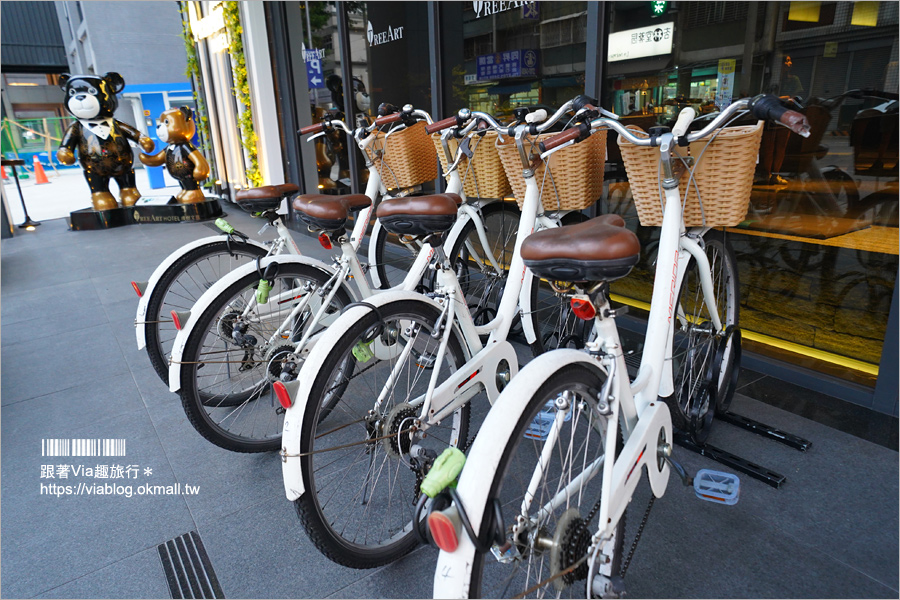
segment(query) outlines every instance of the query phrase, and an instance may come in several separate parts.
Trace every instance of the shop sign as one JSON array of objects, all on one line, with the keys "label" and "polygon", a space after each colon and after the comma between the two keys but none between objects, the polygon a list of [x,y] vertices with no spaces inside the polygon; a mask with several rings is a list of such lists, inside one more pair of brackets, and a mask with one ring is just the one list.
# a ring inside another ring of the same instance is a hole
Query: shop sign
[{"label": "shop sign", "polygon": [[825,45],[823,57],[828,58],[832,58],[837,56],[838,46],[838,42],[826,42]]},{"label": "shop sign", "polygon": [[[538,12],[535,0],[528,0],[524,1],[520,0],[512,1],[482,1],[472,0],[473,8],[476,14],[476,18],[497,14],[509,10],[519,8],[523,8],[523,18],[537,19]],[[526,12],[526,9],[530,4],[533,12]]]},{"label": "shop sign", "polygon": [[727,107],[731,102],[733,94],[733,89],[736,65],[736,60],[732,59],[720,59],[718,63],[717,89],[715,101],[716,106],[721,110]]},{"label": "shop sign", "polygon": [[540,18],[539,14],[539,10],[537,2],[531,2],[525,4],[522,8],[522,18],[525,19],[537,20]]},{"label": "shop sign", "polygon": [[608,35],[608,61],[612,62],[668,54],[672,52],[674,22],[666,23],[618,32]]},{"label": "shop sign", "polygon": [[395,41],[403,38],[403,32],[404,26],[394,27],[388,25],[387,30],[379,33],[375,33],[371,22],[367,22],[367,36],[370,46],[374,46]]},{"label": "shop sign", "polygon": [[325,49],[315,49],[308,50],[303,50],[308,79],[308,85],[310,89],[324,88],[324,80],[322,66],[322,58],[324,58]]},{"label": "shop sign", "polygon": [[528,50],[515,50],[479,56],[477,58],[477,80],[492,80],[517,77],[536,77],[538,70],[538,54],[536,50],[526,49]]}]

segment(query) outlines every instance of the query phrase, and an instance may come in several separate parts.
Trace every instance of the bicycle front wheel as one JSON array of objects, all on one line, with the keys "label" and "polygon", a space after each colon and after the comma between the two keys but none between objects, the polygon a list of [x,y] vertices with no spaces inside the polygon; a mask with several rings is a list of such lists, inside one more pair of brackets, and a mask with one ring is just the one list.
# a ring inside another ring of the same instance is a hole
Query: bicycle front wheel
[{"label": "bicycle front wheel", "polygon": [[716,409],[723,412],[729,407],[735,391],[740,366],[739,291],[738,273],[734,255],[723,233],[718,230],[710,230],[704,235],[703,244],[708,258],[717,313],[724,329],[716,332],[711,319],[711,310],[702,291],[700,271],[695,259],[690,261],[679,292],[672,352],[674,387],[674,394],[666,400],[670,407],[674,426],[688,433],[695,442],[700,443],[706,441]]},{"label": "bicycle front wheel", "polygon": [[[306,492],[295,502],[299,517],[312,542],[330,560],[351,568],[373,568],[393,561],[411,551],[417,543],[412,521],[422,479],[436,457],[449,446],[464,446],[468,434],[469,404],[462,406],[443,421],[427,428],[424,436],[416,434],[417,420],[430,378],[437,370],[438,382],[443,381],[465,362],[463,348],[453,330],[442,363],[436,363],[440,341],[430,335],[440,311],[428,302],[403,300],[379,307],[380,323],[374,311],[349,326],[318,367],[308,360],[301,377],[314,377],[301,430],[300,458]],[[338,321],[334,327],[346,325]]]},{"label": "bicycle front wheel", "polygon": [[266,304],[257,304],[254,299],[260,278],[257,273],[249,274],[234,282],[201,313],[183,352],[180,395],[185,412],[194,428],[209,441],[225,449],[241,452],[276,451],[280,446],[283,417],[283,410],[274,395],[271,383],[280,377],[285,361],[289,359],[306,330],[312,326],[314,334],[332,322],[351,299],[345,288],[339,288],[320,321],[314,322],[314,316],[322,305],[322,298],[317,292],[329,280],[329,274],[305,264],[285,263],[280,265]]},{"label": "bicycle front wheel", "polygon": [[146,349],[152,365],[162,380],[168,385],[168,369],[167,358],[170,354],[177,331],[171,318],[171,311],[189,311],[203,293],[224,276],[239,267],[267,255],[267,250],[256,245],[235,240],[230,243],[222,240],[193,249],[177,260],[168,268],[152,291],[148,300],[146,318]]},{"label": "bicycle front wheel", "polygon": [[[493,478],[484,513],[482,540],[491,526],[494,499],[500,500],[504,520],[500,528],[511,548],[500,561],[492,554],[475,553],[468,592],[470,597],[585,597],[591,538],[597,530],[602,488],[602,472],[608,421],[596,404],[606,378],[599,371],[580,364],[569,364],[552,373],[535,392],[520,415],[506,445],[495,473],[483,475]],[[619,574],[622,554],[625,514],[614,527],[612,537],[603,542],[602,551],[610,560],[605,566],[607,576]],[[480,464],[477,438],[465,469],[478,469]],[[479,435],[491,436],[490,415]],[[533,498],[527,491],[533,480],[537,482]],[[465,498],[466,490],[460,485],[459,494]],[[542,467],[541,456],[550,457]],[[559,429],[552,433],[555,420]],[[620,432],[616,444],[621,448]],[[496,406],[502,406],[502,395]]]}]

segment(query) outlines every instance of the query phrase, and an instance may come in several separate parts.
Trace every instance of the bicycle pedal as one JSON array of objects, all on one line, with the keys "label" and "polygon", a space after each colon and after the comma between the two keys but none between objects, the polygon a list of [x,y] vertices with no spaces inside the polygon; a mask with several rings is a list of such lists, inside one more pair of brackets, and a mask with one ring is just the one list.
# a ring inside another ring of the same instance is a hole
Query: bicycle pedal
[{"label": "bicycle pedal", "polygon": [[[543,442],[547,441],[547,439],[556,415],[556,410],[554,400],[549,400],[538,414],[534,418],[524,434],[525,438],[539,440]],[[571,420],[571,412],[567,412],[565,421]]]},{"label": "bicycle pedal", "polygon": [[695,495],[702,500],[729,505],[734,505],[739,501],[740,481],[736,475],[702,468],[696,475],[694,479],[694,487]]}]

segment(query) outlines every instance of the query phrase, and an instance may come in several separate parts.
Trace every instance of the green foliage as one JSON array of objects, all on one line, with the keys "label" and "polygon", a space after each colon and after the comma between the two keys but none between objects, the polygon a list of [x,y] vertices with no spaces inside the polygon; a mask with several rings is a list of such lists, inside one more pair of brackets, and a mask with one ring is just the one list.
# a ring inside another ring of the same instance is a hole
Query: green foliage
[{"label": "green foliage", "polygon": [[232,68],[235,87],[233,88],[236,98],[243,109],[237,121],[241,132],[241,143],[248,153],[251,165],[245,174],[252,187],[262,186],[262,176],[259,170],[257,142],[258,138],[254,127],[248,77],[242,37],[243,30],[240,19],[239,2],[235,1],[227,1],[222,3],[224,20],[229,39],[228,51],[232,61]]}]

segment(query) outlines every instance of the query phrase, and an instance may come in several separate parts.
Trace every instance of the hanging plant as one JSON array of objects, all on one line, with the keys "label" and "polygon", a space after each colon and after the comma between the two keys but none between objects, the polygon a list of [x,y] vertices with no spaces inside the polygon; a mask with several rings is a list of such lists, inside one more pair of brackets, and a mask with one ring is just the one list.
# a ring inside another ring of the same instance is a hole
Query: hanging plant
[{"label": "hanging plant", "polygon": [[[200,147],[210,164],[212,172],[215,172],[215,154],[211,151],[208,113],[206,107],[199,61],[197,50],[189,25],[188,5],[186,1],[179,3],[179,9],[182,16],[182,24],[183,28],[182,35],[185,44],[186,60],[186,67],[185,76],[194,82],[192,92],[197,112],[195,121],[199,130],[201,141]],[[207,185],[212,184],[207,181]]]},{"label": "hanging plant", "polygon": [[227,1],[222,3],[224,20],[229,39],[229,52],[232,62],[235,95],[243,110],[238,119],[238,123],[241,133],[241,142],[248,154],[250,161],[250,167],[246,172],[246,176],[252,187],[262,186],[262,176],[259,171],[257,141],[252,115],[250,94],[245,57],[242,38],[242,28],[239,11],[239,1]]}]

